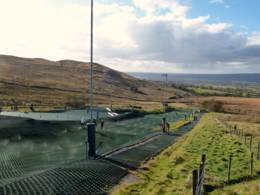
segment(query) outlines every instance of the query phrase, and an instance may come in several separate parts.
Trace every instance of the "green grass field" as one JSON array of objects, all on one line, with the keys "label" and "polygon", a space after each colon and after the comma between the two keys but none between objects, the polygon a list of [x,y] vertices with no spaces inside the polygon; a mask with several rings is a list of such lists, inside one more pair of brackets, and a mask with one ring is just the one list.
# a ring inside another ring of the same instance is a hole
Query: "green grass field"
[{"label": "green grass field", "polygon": [[[221,118],[222,114],[210,113],[203,116],[201,120],[194,129],[183,137],[179,139],[179,141],[167,149],[158,156],[142,166],[141,172],[137,174],[138,180],[133,183],[124,183],[115,190],[112,194],[191,194],[191,187],[192,182],[191,177],[192,170],[197,169],[199,165],[201,154],[206,154],[206,175],[205,184],[211,188],[213,194],[218,192],[213,189],[220,187],[228,186],[231,184],[227,184],[228,164],[229,155],[233,155],[231,174],[231,179],[233,182],[237,182],[247,177],[249,168],[248,164],[250,155],[248,147],[236,136],[227,133],[227,129],[218,118]],[[259,162],[255,161],[254,175],[258,178],[260,169]]]},{"label": "green grass field", "polygon": [[224,96],[245,97],[259,97],[260,95],[260,89],[259,85],[252,83],[232,83],[212,82],[204,82],[200,81],[196,82],[193,81],[192,83],[190,82],[185,82],[179,85],[177,84],[177,88],[179,86],[179,88],[183,90],[188,91],[197,95],[208,96]]},{"label": "green grass field", "polygon": [[200,87],[188,87],[188,89],[193,91],[196,93],[194,94],[201,95],[214,95],[223,96],[227,94],[228,94],[228,93],[219,89],[211,89]]}]

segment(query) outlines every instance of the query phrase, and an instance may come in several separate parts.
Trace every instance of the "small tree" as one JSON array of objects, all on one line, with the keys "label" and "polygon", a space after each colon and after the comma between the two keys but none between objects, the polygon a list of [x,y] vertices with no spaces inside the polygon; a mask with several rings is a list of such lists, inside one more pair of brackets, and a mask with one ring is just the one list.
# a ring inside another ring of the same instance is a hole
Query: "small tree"
[{"label": "small tree", "polygon": [[130,90],[136,93],[138,92],[138,87],[134,86],[133,86],[129,88],[131,89]]},{"label": "small tree", "polygon": [[207,111],[210,112],[224,112],[224,107],[222,102],[220,101],[211,100],[207,101],[208,100],[202,102],[202,108]]}]

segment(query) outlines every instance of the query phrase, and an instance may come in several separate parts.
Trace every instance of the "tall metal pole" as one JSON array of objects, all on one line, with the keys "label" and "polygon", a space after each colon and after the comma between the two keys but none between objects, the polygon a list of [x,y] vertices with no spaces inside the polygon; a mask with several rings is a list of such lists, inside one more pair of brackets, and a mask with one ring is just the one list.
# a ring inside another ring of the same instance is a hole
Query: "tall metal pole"
[{"label": "tall metal pole", "polygon": [[91,117],[91,121],[93,121],[93,0],[91,0],[91,33],[90,31],[91,36],[91,40],[90,55],[90,101],[89,99],[90,103],[90,109]]},{"label": "tall metal pole", "polygon": [[168,107],[167,93],[167,85],[168,79],[168,75],[166,72],[165,76],[166,80],[165,81],[165,105],[166,103],[165,107],[165,113],[167,108],[166,107],[167,106]]},{"label": "tall metal pole", "polygon": [[87,132],[86,149],[86,159],[95,159],[96,155],[96,149],[95,132],[96,124],[94,123],[93,116],[93,0],[91,0],[91,38],[90,57],[90,94],[89,98],[90,104],[91,120],[90,123],[87,123]]},{"label": "tall metal pole", "polygon": [[[163,76],[161,77],[165,77],[165,88],[164,95],[165,97],[164,98],[166,98],[167,91],[167,87],[168,83],[167,85],[168,81],[168,74],[166,73],[161,75]],[[166,100],[167,99],[165,99],[165,100]]]},{"label": "tall metal pole", "polygon": [[166,72],[165,77],[166,77],[165,84],[165,99],[167,95],[167,91],[168,81],[168,74]]},{"label": "tall metal pole", "polygon": [[162,77],[165,77],[165,89],[163,95],[164,95],[163,99],[164,111],[165,113],[166,111],[167,98],[166,100],[167,93],[167,89],[168,75],[167,73],[163,74],[162,73]]}]

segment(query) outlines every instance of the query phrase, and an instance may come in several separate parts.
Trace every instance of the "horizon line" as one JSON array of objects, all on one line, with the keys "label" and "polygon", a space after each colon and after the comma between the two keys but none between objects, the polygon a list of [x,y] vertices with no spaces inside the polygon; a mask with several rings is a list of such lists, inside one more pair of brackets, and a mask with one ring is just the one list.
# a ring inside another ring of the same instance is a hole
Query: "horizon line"
[{"label": "horizon line", "polygon": [[243,75],[249,74],[253,75],[254,74],[260,74],[260,72],[258,73],[181,73],[167,72],[169,73],[163,72],[131,72],[127,71],[123,73],[135,73],[140,74],[138,73],[145,74],[172,74],[187,75],[240,75],[245,74]]}]

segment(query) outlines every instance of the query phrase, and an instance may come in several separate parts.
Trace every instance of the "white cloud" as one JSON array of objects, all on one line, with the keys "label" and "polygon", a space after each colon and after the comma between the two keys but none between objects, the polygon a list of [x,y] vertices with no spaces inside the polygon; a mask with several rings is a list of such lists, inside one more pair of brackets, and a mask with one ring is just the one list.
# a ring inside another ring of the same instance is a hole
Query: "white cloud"
[{"label": "white cloud", "polygon": [[248,36],[248,41],[247,45],[250,46],[254,46],[259,45],[260,47],[260,34],[255,34],[253,35],[249,37]]},{"label": "white cloud", "polygon": [[189,9],[189,7],[182,5],[176,0],[133,0],[134,5],[144,11],[147,15],[148,16],[153,16],[158,14],[155,14],[159,11],[163,10],[161,9],[167,9],[163,11],[171,10],[170,16],[171,15],[177,17],[182,17],[186,14]]},{"label": "white cloud", "polygon": [[229,9],[231,7],[227,2],[226,0],[210,0],[209,3],[214,4],[218,4],[224,6],[224,8]]},{"label": "white cloud", "polygon": [[222,31],[226,30],[232,26],[232,24],[224,23],[216,23],[214,24],[208,24],[206,25],[208,32],[215,33],[224,32]]},{"label": "white cloud", "polygon": [[[121,5],[116,3],[106,4],[95,0],[94,48],[95,60],[99,62],[122,71],[177,72],[197,72],[242,71],[248,71],[254,69],[260,69],[257,65],[260,61],[258,44],[259,39],[257,35],[249,37],[245,34],[232,32],[232,24],[221,22],[209,23],[209,15],[192,18],[188,16],[189,7],[176,0],[133,0],[133,5]],[[29,57],[42,57],[56,60],[66,59],[89,60],[89,6],[75,3],[59,3],[54,5],[52,0],[8,0],[10,1],[0,0],[0,22],[1,26],[0,37],[0,53]]]},{"label": "white cloud", "polygon": [[210,0],[209,2],[214,4],[218,3],[219,4],[224,4],[226,2],[223,0]]},{"label": "white cloud", "polygon": [[224,0],[210,0],[209,3],[214,4],[218,4],[223,6],[227,9],[229,9],[231,6]]},{"label": "white cloud", "polygon": [[89,47],[81,45],[82,41],[87,41],[86,33],[88,29],[89,20],[86,14],[89,9],[84,9],[80,6],[75,4],[76,5],[65,6],[57,8],[51,6],[48,0],[26,0],[22,1],[16,0],[10,0],[8,1],[0,0],[0,18],[1,30],[0,43],[1,41],[0,50],[1,53],[9,53],[17,55],[34,57],[38,56],[51,58],[52,59],[57,59],[61,57],[77,57],[76,51],[82,48],[86,49]]},{"label": "white cloud", "polygon": [[191,19],[188,19],[186,18],[182,20],[182,27],[185,28],[190,28],[195,27],[202,24],[207,21],[210,17],[211,16],[199,16],[199,17]]}]

